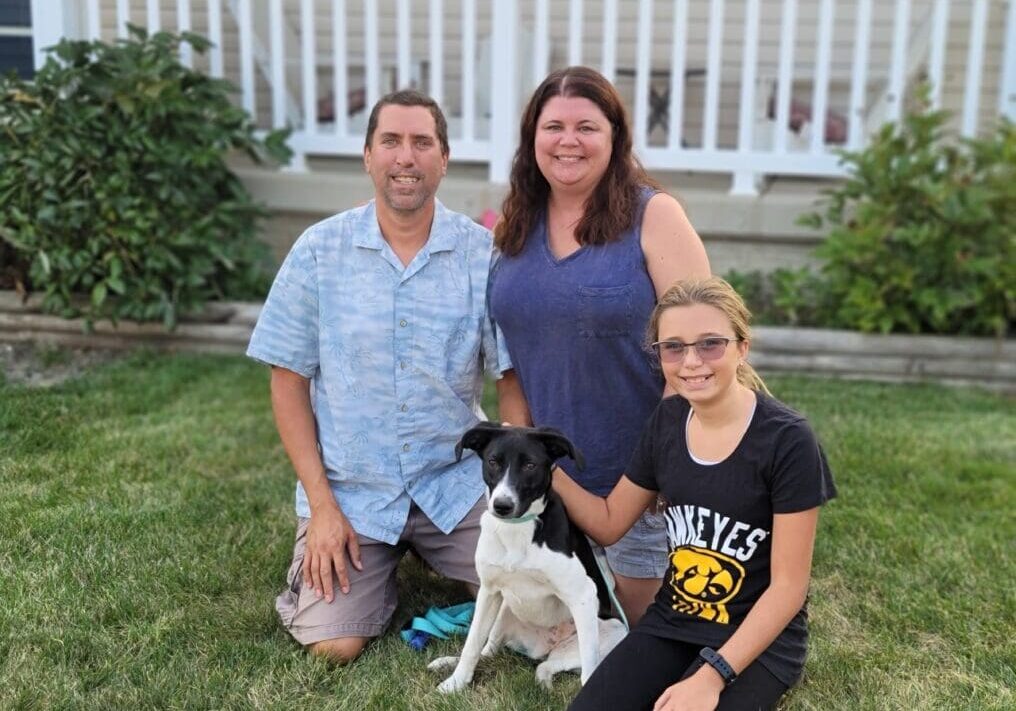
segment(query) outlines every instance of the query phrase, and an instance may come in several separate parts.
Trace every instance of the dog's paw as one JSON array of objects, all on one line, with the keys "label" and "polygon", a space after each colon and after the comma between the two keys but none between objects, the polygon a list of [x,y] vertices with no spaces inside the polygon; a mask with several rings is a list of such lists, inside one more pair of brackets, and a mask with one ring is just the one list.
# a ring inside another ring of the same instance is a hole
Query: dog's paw
[{"label": "dog's paw", "polygon": [[468,679],[463,679],[453,674],[438,686],[437,689],[440,693],[447,694],[455,693],[461,691],[468,685],[469,681]]},{"label": "dog's paw", "polygon": [[555,673],[554,669],[545,664],[539,664],[535,671],[536,680],[542,687],[548,691],[552,690],[553,686],[553,677]]},{"label": "dog's paw", "polygon": [[427,669],[434,671],[456,666],[460,657],[456,656],[445,656],[436,658],[427,665]]}]

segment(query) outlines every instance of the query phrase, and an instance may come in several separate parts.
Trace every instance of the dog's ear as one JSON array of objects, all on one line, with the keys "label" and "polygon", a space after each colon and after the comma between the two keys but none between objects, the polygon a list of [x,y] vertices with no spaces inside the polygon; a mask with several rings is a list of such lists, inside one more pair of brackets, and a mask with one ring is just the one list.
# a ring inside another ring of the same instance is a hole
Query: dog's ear
[{"label": "dog's ear", "polygon": [[552,460],[567,456],[573,460],[579,470],[584,469],[584,458],[581,453],[564,434],[555,428],[540,427],[535,434],[536,438],[542,443]]},{"label": "dog's ear", "polygon": [[503,434],[505,430],[499,423],[489,422],[478,422],[478,424],[464,433],[455,448],[455,458],[456,462],[460,461],[463,449],[470,449],[477,452],[481,452],[493,438]]}]

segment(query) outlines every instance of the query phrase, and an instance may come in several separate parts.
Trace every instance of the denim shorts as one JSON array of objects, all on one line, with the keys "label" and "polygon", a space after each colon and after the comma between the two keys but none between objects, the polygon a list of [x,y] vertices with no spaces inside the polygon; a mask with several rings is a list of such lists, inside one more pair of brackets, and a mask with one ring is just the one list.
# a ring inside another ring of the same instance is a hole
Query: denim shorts
[{"label": "denim shorts", "polygon": [[664,514],[646,511],[636,522],[629,532],[617,542],[605,549],[608,563],[612,572],[626,577],[648,579],[662,579],[668,566],[668,547]]}]

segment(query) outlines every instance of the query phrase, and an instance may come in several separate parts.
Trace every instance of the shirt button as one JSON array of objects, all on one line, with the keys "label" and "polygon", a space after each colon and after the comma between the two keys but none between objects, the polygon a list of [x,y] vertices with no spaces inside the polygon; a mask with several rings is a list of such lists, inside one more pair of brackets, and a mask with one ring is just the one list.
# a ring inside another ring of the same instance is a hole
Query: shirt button
[{"label": "shirt button", "polygon": [[400,369],[405,370],[407,367],[407,363],[404,361],[400,361]]},{"label": "shirt button", "polygon": [[408,452],[410,449],[410,445],[407,443],[405,443],[402,448],[402,449],[404,452]]},{"label": "shirt button", "polygon": [[403,412],[407,412],[408,410],[408,405],[404,403],[401,406],[400,410]]},{"label": "shirt button", "polygon": [[403,327],[407,326],[407,322],[405,319],[401,319],[403,320],[400,320],[400,326]]}]

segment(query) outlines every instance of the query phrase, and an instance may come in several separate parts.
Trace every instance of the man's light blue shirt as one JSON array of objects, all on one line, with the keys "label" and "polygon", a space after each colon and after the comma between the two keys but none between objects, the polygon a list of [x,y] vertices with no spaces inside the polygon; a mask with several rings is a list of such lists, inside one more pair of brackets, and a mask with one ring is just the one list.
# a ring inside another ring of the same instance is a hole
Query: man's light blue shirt
[{"label": "man's light blue shirt", "polygon": [[[443,532],[450,533],[480,497],[484,488],[478,458],[470,452],[457,464],[453,450],[462,433],[483,417],[480,408],[484,370],[500,378],[495,334],[486,307],[488,278],[495,254],[488,230],[437,203],[429,239],[409,265],[404,267],[380,232],[373,203],[335,215],[309,228],[296,242],[279,271],[254,330],[246,355],[267,364],[279,366],[311,379],[311,394],[322,458],[333,494],[357,533],[391,544],[397,543],[406,522],[412,500]],[[297,483],[296,515],[310,516],[305,490]]]}]

